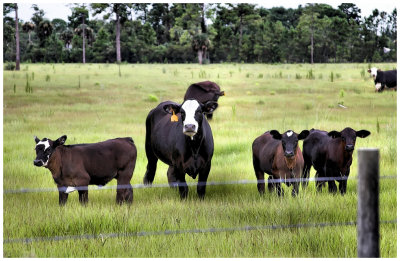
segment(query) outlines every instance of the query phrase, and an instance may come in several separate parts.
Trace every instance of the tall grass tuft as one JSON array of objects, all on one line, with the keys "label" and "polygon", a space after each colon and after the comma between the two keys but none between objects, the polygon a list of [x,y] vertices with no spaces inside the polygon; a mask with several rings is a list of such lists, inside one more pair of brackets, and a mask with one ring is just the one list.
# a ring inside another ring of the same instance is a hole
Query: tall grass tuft
[{"label": "tall grass tuft", "polygon": [[13,92],[16,93],[16,84],[14,82],[13,88]]},{"label": "tall grass tuft", "polygon": [[50,81],[50,75],[46,75],[45,81],[48,82]]},{"label": "tall grass tuft", "polygon": [[311,68],[307,73],[306,78],[309,79],[314,80],[315,78],[314,73],[313,75],[313,71]]},{"label": "tall grass tuft", "polygon": [[376,127],[377,133],[380,133],[380,125],[378,117],[376,120]]},{"label": "tall grass tuft", "polygon": [[199,74],[199,78],[207,78],[207,75],[205,70],[200,70]]},{"label": "tall grass tuft", "polygon": [[80,75],[78,77],[78,89],[80,89],[81,88]]},{"label": "tall grass tuft", "polygon": [[331,70],[330,77],[330,81],[333,82],[334,80],[334,74]]},{"label": "tall grass tuft", "polygon": [[118,64],[119,72],[119,77],[121,77],[121,72],[120,63]]},{"label": "tall grass tuft", "polygon": [[296,73],[295,78],[296,79],[302,79],[302,76],[300,74]]}]

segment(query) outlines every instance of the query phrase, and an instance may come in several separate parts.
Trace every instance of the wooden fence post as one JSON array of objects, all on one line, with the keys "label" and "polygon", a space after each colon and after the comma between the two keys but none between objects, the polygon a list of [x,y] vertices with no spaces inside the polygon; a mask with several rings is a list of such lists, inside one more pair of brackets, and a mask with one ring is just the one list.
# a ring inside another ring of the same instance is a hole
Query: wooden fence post
[{"label": "wooden fence post", "polygon": [[379,244],[379,149],[371,149],[363,148],[358,150],[358,203],[357,226],[357,239],[358,257],[380,257]]}]

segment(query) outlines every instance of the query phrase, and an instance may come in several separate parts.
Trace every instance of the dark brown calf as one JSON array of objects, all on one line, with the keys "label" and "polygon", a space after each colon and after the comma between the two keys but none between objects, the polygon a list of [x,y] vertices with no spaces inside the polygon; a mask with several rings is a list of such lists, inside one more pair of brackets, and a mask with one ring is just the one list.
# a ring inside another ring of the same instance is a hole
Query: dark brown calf
[{"label": "dark brown calf", "polygon": [[88,202],[88,185],[104,185],[114,178],[117,179],[117,184],[123,188],[117,188],[117,194],[116,199],[117,203],[127,202],[131,203],[133,199],[133,191],[130,182],[136,164],[137,151],[132,138],[119,138],[91,144],[63,145],[68,137],[65,135],[54,141],[46,138],[41,140],[35,137],[36,146],[35,148],[37,157],[34,161],[34,165],[39,167],[43,166],[49,169],[56,184],[59,189],[59,204],[64,205],[67,201],[69,193],[75,190],[78,186],[79,200],[83,204]]},{"label": "dark brown calf", "polygon": [[[252,146],[253,152],[253,165],[258,182],[257,187],[260,194],[265,193],[264,172],[270,175],[269,180],[276,179],[300,179],[304,164],[302,153],[298,145],[298,140],[306,138],[310,131],[304,129],[299,135],[290,130],[281,135],[277,130],[272,130],[267,132],[255,139]],[[284,194],[280,183],[268,183],[268,188],[271,192],[275,187],[279,196]],[[299,182],[284,182],[288,187],[293,183],[292,195],[294,196],[298,194],[299,188]]]},{"label": "dark brown calf", "polygon": [[[352,163],[352,157],[357,137],[364,138],[370,135],[370,131],[364,130],[356,131],[348,127],[339,132],[335,131],[328,132],[314,129],[311,130],[309,136],[303,141],[303,155],[305,163],[303,178],[309,178],[311,165],[316,171],[316,177],[326,177],[333,178],[337,177],[337,181],[339,182],[339,189],[342,195],[346,194],[347,186],[347,179],[350,174],[350,167]],[[334,193],[338,191],[335,183],[335,179],[328,181],[329,192]],[[317,181],[316,183],[317,191],[321,191],[325,181]],[[307,185],[307,182],[303,182],[303,186]]]}]

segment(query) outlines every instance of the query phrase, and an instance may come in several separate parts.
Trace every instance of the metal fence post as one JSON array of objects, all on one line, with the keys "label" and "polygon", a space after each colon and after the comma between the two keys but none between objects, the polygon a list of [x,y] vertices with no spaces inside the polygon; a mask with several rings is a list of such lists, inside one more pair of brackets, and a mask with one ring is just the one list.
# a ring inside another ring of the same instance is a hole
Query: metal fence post
[{"label": "metal fence post", "polygon": [[358,150],[358,175],[359,179],[358,184],[358,198],[357,231],[357,239],[358,257],[380,257],[379,244],[379,149],[371,149],[363,148]]}]

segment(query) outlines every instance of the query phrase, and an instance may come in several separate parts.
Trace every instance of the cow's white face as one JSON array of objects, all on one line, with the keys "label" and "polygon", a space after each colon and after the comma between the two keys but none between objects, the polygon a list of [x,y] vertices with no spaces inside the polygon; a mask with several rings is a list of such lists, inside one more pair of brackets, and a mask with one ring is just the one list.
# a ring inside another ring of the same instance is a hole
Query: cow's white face
[{"label": "cow's white face", "polygon": [[371,78],[372,76],[375,81],[376,78],[378,69],[374,67],[368,70],[369,74],[370,72]]},{"label": "cow's white face", "polygon": [[37,143],[35,147],[36,155],[37,156],[34,162],[34,165],[40,167],[42,166],[45,167],[47,166],[50,156],[52,152],[52,148],[51,147],[50,142],[48,139],[44,138],[44,139],[38,142]]},{"label": "cow's white face", "polygon": [[188,136],[192,137],[197,133],[199,125],[199,123],[202,119],[203,115],[202,114],[202,108],[198,101],[194,100],[186,100],[182,105],[180,110],[183,122],[183,133]]},{"label": "cow's white face", "polygon": [[35,149],[36,153],[36,158],[34,161],[34,165],[38,167],[47,167],[48,163],[49,160],[53,152],[57,146],[62,145],[64,144],[67,137],[66,135],[65,135],[54,141],[50,139],[45,138],[41,140],[35,136],[34,138],[36,143]]}]

